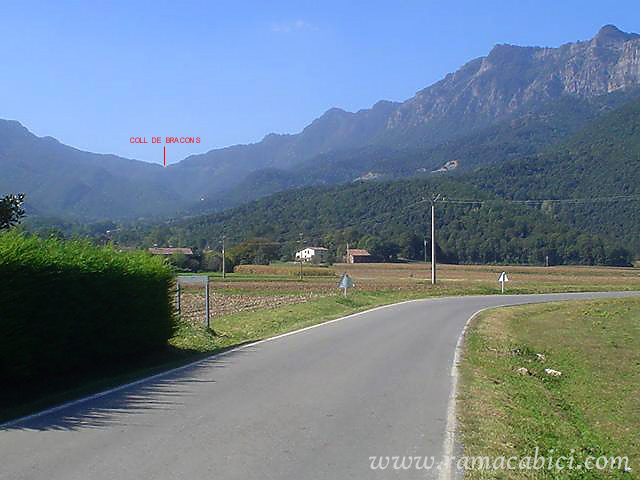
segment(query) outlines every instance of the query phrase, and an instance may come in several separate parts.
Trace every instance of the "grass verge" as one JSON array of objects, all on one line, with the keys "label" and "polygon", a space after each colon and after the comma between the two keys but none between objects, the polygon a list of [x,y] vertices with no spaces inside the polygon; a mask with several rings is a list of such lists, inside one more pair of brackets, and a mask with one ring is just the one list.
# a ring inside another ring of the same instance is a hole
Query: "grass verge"
[{"label": "grass verge", "polygon": [[357,292],[345,297],[334,295],[322,297],[304,303],[257,311],[236,313],[216,318],[212,327],[216,334],[183,322],[174,337],[170,340],[170,344],[176,348],[190,350],[202,353],[210,353],[244,343],[259,340],[319,323],[382,305],[424,297],[406,292]]},{"label": "grass verge", "polygon": [[[465,342],[465,352],[460,366],[461,378],[458,401],[459,425],[465,456],[512,457],[534,456],[536,446],[542,456],[573,457],[573,469],[495,471],[477,470],[468,471],[465,478],[477,479],[492,478],[528,479],[533,478],[575,479],[602,478],[637,478],[640,471],[640,299],[612,299],[583,302],[568,302],[497,309],[480,314],[469,329]],[[632,472],[626,472],[616,469],[604,471],[577,469],[590,456],[601,457],[627,456]],[[562,376],[554,377],[544,372],[548,368],[562,372]],[[527,374],[517,373],[518,368],[527,368]]]}]

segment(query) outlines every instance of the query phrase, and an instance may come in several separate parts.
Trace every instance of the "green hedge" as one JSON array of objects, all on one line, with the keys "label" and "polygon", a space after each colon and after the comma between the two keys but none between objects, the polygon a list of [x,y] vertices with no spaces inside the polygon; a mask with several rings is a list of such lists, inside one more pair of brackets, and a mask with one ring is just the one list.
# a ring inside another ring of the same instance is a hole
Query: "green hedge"
[{"label": "green hedge", "polygon": [[170,288],[173,276],[172,269],[162,259],[143,253],[120,253],[111,248],[100,248],[83,241],[46,240],[11,231],[0,234],[0,380],[5,386],[25,384],[102,369],[110,363],[126,362],[165,347],[173,328]]}]

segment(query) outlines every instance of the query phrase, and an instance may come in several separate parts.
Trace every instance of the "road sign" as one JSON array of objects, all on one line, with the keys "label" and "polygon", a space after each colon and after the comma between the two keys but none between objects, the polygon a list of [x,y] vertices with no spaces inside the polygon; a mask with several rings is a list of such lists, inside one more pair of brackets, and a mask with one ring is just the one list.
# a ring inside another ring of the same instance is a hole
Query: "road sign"
[{"label": "road sign", "polygon": [[344,295],[346,298],[347,294],[347,289],[349,288],[353,288],[355,285],[352,278],[347,274],[345,272],[342,277],[338,286],[338,288],[340,288],[344,289]]},{"label": "road sign", "polygon": [[500,276],[498,280],[501,284],[501,290],[503,294],[504,292],[504,286],[505,282],[508,282],[509,280],[507,276],[506,272],[503,271]]},{"label": "road sign", "polygon": [[178,275],[176,279],[176,303],[177,313],[181,314],[181,291],[180,287],[189,285],[192,286],[203,286],[205,290],[205,324],[206,328],[211,328],[210,321],[209,288],[209,279],[208,275]]},{"label": "road sign", "polygon": [[204,286],[207,285],[209,279],[207,275],[177,275],[177,282],[181,285],[200,285]]}]

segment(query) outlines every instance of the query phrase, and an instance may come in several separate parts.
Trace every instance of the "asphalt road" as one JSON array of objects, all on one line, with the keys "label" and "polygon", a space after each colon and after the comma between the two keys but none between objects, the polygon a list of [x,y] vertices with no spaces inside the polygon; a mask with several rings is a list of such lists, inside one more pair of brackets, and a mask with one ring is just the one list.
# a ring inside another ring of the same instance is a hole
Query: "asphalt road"
[{"label": "asphalt road", "polygon": [[441,456],[447,423],[447,403],[452,386],[451,367],[457,340],[468,318],[475,312],[489,306],[626,295],[613,293],[505,296],[484,296],[432,299],[382,308],[212,357],[187,368],[44,415],[0,428],[0,479],[92,480],[97,479],[289,479],[293,480],[314,479],[427,478],[437,477],[437,472],[371,470],[369,456]]}]

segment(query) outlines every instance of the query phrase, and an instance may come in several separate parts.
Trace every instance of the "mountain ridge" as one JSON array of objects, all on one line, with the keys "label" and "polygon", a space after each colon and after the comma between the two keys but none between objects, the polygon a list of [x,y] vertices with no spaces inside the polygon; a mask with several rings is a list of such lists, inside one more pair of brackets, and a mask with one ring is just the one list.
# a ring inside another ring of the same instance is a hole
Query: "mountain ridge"
[{"label": "mountain ridge", "polygon": [[[257,143],[231,146],[193,155],[165,168],[139,161],[81,151],[42,137],[28,136],[15,125],[0,132],[0,164],[5,170],[5,180],[0,182],[0,193],[24,189],[36,208],[48,213],[87,218],[136,218],[141,216],[170,215],[206,205],[226,206],[222,200],[252,176],[258,179],[263,168],[271,173],[262,175],[267,185],[257,185],[255,191],[268,192],[278,187],[273,175],[278,170],[305,172],[302,184],[314,181],[315,171],[334,167],[344,174],[332,176],[338,181],[349,181],[370,172],[377,158],[357,159],[364,171],[350,170],[348,162],[354,159],[353,153],[371,147],[399,152],[398,158],[425,170],[458,158],[446,158],[446,152],[457,152],[449,146],[474,136],[490,146],[484,150],[471,147],[458,155],[471,157],[474,151],[481,154],[475,163],[490,163],[505,156],[496,152],[495,140],[481,133],[497,129],[499,135],[514,139],[503,148],[519,154],[529,129],[538,131],[535,149],[544,146],[544,134],[553,141],[583,125],[598,113],[616,106],[598,99],[620,93],[631,92],[640,85],[640,34],[622,32],[613,25],[604,25],[593,38],[556,47],[532,47],[498,44],[485,56],[473,59],[403,102],[379,101],[370,108],[349,112],[334,106],[296,134],[269,134]],[[540,105],[562,103],[564,111],[543,110]],[[10,147],[22,138],[23,152]],[[517,123],[538,122],[537,126],[521,128]],[[462,161],[459,168],[466,168],[474,162]],[[27,172],[35,172],[32,183],[26,178]],[[281,183],[284,188],[294,181],[287,178]],[[16,138],[10,139],[9,131],[14,131]],[[405,152],[417,152],[411,159]],[[334,181],[320,175],[320,181]],[[49,183],[42,172],[50,173]],[[60,167],[50,166],[50,162],[58,162]],[[339,165],[340,155],[346,160]],[[513,122],[513,128],[503,127]]]}]

